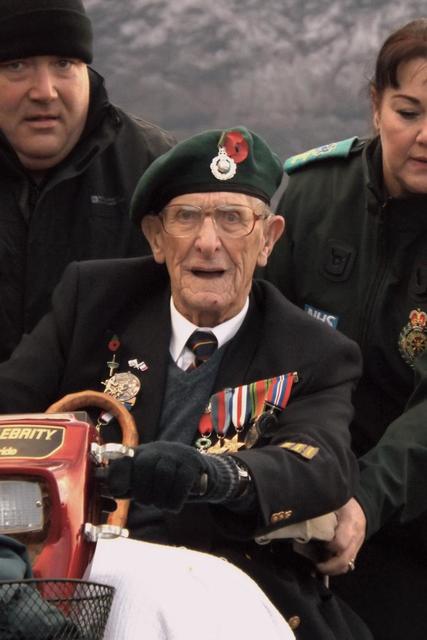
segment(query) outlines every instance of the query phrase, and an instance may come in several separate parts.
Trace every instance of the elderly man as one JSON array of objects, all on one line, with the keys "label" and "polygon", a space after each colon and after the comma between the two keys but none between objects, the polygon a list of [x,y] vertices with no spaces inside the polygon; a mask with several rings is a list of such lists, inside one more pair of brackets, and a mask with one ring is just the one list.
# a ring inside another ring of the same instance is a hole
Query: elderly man
[{"label": "elderly man", "polygon": [[[270,284],[252,279],[256,265],[263,266],[283,228],[283,219],[269,211],[269,202],[282,178],[281,162],[260,137],[242,127],[221,131],[207,131],[178,144],[151,165],[138,184],[131,206],[133,222],[141,226],[150,244],[154,257],[70,264],[53,297],[52,310],[19,346],[10,361],[0,366],[0,411],[19,412],[44,410],[56,397],[85,388],[104,389],[131,407],[139,430],[140,442],[135,457],[116,460],[108,467],[108,485],[115,498],[133,498],[128,524],[133,536],[148,541],[190,547],[228,558],[256,580],[296,630],[296,638],[369,638],[362,623],[338,603],[320,581],[312,577],[312,564],[294,553],[286,537],[286,526],[330,512],[346,502],[352,492],[356,465],[349,446],[348,424],[352,416],[351,391],[360,373],[360,355],[354,343],[295,308]],[[104,439],[118,438],[113,422],[103,414],[100,420]]]},{"label": "elderly man", "polygon": [[127,215],[130,199],[138,179],[153,159],[171,147],[174,141],[170,135],[150,123],[132,118],[110,104],[100,76],[87,66],[92,60],[92,31],[90,21],[80,0],[0,0],[0,303],[0,361],[8,358],[24,332],[30,331],[47,309],[52,290],[59,280],[66,265],[73,260],[141,255],[149,252],[148,246],[130,224]]}]

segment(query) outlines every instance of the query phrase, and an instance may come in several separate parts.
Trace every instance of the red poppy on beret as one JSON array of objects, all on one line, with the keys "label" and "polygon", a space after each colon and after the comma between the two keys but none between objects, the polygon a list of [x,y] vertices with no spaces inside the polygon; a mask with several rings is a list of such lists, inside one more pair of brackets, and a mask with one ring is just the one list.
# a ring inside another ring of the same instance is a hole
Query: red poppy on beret
[{"label": "red poppy on beret", "polygon": [[249,147],[247,142],[242,133],[238,131],[228,131],[224,137],[223,145],[225,149],[228,156],[234,160],[237,164],[243,162],[247,158],[249,151]]}]

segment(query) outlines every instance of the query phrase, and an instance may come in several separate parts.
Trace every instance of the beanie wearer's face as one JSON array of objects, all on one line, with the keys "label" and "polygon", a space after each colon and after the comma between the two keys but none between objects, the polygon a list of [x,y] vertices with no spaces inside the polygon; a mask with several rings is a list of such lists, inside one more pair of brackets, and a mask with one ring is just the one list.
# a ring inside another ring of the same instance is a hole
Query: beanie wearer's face
[{"label": "beanie wearer's face", "polygon": [[72,150],[80,138],[86,122],[89,104],[89,79],[87,65],[79,60],[70,60],[47,55],[30,57],[20,60],[0,63],[0,128],[25,168],[30,171],[37,172],[47,170],[61,162]]}]

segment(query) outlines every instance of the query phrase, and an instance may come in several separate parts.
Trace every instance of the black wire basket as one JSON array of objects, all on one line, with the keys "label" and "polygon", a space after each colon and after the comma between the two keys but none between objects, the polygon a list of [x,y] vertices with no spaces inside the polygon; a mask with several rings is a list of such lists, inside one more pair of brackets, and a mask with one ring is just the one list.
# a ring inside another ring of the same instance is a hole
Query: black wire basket
[{"label": "black wire basket", "polygon": [[17,581],[0,581],[0,640],[102,640],[114,594],[114,587],[80,580],[56,580],[29,579]]}]

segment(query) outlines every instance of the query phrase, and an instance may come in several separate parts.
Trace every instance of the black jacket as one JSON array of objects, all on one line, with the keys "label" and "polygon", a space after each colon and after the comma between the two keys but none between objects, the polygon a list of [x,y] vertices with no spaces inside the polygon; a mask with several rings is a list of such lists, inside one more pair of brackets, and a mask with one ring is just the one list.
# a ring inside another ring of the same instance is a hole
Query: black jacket
[{"label": "black jacket", "polygon": [[410,366],[404,359],[406,348],[403,339],[408,330],[410,311],[418,309],[427,312],[427,196],[398,199],[385,197],[382,186],[381,152],[377,139],[366,141],[355,139],[346,156],[329,158],[328,153],[317,156],[291,173],[290,181],[279,207],[286,219],[286,233],[275,247],[264,275],[282,290],[289,298],[324,322],[332,324],[359,344],[364,358],[364,372],[355,394],[355,416],[352,427],[354,449],[361,457],[361,485],[357,495],[367,515],[369,535],[391,520],[410,521],[427,511],[427,494],[423,489],[427,464],[427,397],[425,391],[427,380],[427,351],[418,356]]},{"label": "black jacket", "polygon": [[29,332],[48,308],[50,296],[66,265],[73,260],[141,255],[150,253],[149,248],[142,235],[128,220],[129,202],[138,178],[156,157],[170,148],[175,141],[171,135],[148,122],[132,117],[110,104],[100,76],[90,69],[91,92],[89,113],[86,127],[79,142],[66,159],[50,171],[43,182],[38,186],[24,169],[6,139],[0,133],[0,361],[8,358],[24,332]]},{"label": "black jacket", "polygon": [[[288,543],[276,543],[259,546],[253,542],[255,531],[262,533],[333,510],[347,500],[354,488],[355,461],[349,449],[349,433],[347,427],[352,415],[351,393],[361,369],[357,346],[340,334],[314,321],[291,304],[267,283],[254,282],[249,311],[241,328],[227,347],[214,386],[215,391],[294,371],[298,372],[299,382],[294,385],[289,404],[280,415],[277,430],[262,446],[236,454],[250,469],[257,492],[259,506],[256,520],[218,505],[189,504],[177,515],[165,515],[169,532],[169,543],[201,549],[228,557],[255,578],[286,616],[298,615],[303,619],[297,638],[369,638],[349,611],[344,612],[318,580],[313,580],[304,559],[295,559]],[[121,371],[129,370],[128,360],[144,361],[149,369],[141,372],[132,370],[141,379],[141,389],[133,410],[142,443],[156,439],[168,364],[170,335],[169,280],[166,270],[149,258],[124,260],[94,261],[70,265],[54,295],[52,312],[43,318],[32,334],[24,339],[15,351],[11,360],[0,365],[0,412],[41,411],[62,395],[86,388],[102,390],[101,381],[107,378],[108,344],[113,334],[119,337],[120,346],[117,356]],[[284,442],[302,443],[318,449],[313,458],[280,446]],[[144,538],[144,530],[139,530],[138,510],[134,509],[129,519],[134,533]],[[359,631],[360,635],[349,630],[347,615]]]}]

